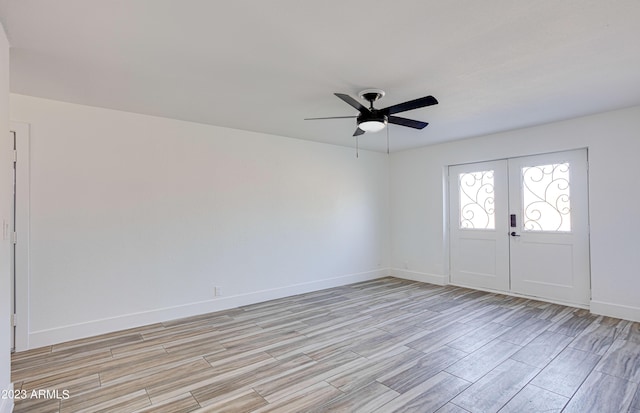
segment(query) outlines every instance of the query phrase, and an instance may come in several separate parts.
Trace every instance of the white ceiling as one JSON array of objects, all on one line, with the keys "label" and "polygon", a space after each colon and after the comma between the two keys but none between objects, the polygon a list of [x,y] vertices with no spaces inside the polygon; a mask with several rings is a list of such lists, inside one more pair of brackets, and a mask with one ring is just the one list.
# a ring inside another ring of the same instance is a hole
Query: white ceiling
[{"label": "white ceiling", "polygon": [[[422,131],[392,125],[389,130],[392,151],[558,120],[640,104],[640,0],[393,0],[332,0],[316,1],[294,0],[0,0],[0,15],[11,44],[11,91],[22,94],[348,146],[354,146],[355,119],[304,121],[305,117],[353,115],[357,112],[332,94],[337,91],[355,96],[362,88],[383,88],[388,94],[375,106],[382,107],[433,94],[441,104],[400,114],[431,123]],[[360,147],[386,151],[386,133],[362,135]]]}]

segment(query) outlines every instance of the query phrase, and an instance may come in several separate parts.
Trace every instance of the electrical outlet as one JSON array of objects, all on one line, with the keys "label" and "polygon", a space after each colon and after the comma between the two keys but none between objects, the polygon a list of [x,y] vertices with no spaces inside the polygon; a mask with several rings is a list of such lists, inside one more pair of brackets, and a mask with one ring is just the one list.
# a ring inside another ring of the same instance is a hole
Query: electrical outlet
[{"label": "electrical outlet", "polygon": [[214,286],[214,296],[216,297],[221,296],[221,287],[218,286]]}]

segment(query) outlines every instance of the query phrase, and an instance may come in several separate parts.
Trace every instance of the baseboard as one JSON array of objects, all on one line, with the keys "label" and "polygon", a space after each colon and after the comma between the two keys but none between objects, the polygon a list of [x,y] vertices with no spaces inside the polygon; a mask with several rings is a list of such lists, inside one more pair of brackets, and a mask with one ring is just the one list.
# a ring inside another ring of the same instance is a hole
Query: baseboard
[{"label": "baseboard", "polygon": [[590,304],[590,311],[595,314],[601,315],[633,321],[640,322],[640,308],[598,301],[593,299]]},{"label": "baseboard", "polygon": [[129,314],[111,318],[97,320],[45,330],[30,332],[28,340],[28,349],[16,349],[21,351],[55,344],[68,341],[151,324],[214,312],[276,299],[369,280],[381,278],[389,275],[389,268],[346,275],[272,289],[259,291],[233,296],[225,297],[178,306],[137,313]]},{"label": "baseboard", "polygon": [[390,270],[390,274],[395,277],[409,280],[428,283],[438,285],[448,285],[448,277],[444,275],[438,275],[430,274],[393,268]]},{"label": "baseboard", "polygon": [[[0,397],[0,413],[12,413],[14,406],[13,398],[8,397],[4,398],[5,397]],[[1,390],[2,396],[7,395],[13,395],[13,384],[10,382],[8,388]]]}]

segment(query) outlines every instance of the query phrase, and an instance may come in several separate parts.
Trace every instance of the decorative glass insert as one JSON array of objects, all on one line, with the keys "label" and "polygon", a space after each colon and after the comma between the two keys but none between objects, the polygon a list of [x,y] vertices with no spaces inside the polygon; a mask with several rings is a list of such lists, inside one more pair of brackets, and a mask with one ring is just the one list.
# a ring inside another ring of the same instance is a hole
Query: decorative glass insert
[{"label": "decorative glass insert", "polygon": [[488,171],[483,171],[459,174],[460,224],[460,229],[484,229],[495,230],[494,170]]},{"label": "decorative glass insert", "polygon": [[543,231],[566,232],[571,231],[570,206],[570,168],[569,163],[563,163],[526,167],[522,167],[523,221],[523,231]]}]

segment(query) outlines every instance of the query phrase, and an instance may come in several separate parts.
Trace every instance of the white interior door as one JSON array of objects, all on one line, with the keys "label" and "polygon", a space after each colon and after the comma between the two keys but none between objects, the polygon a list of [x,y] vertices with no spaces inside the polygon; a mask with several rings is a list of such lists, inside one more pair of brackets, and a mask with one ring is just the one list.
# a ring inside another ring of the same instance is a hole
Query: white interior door
[{"label": "white interior door", "polygon": [[456,284],[479,288],[486,288],[504,291],[509,290],[509,251],[508,226],[505,217],[508,213],[507,172],[507,162],[502,160],[498,161],[452,166],[449,170],[450,196],[450,225],[451,281]]},{"label": "white interior door", "polygon": [[590,297],[587,154],[585,150],[570,151],[449,167],[450,203],[450,262],[452,283],[477,288],[510,292],[583,306],[588,305]]},{"label": "white interior door", "polygon": [[510,213],[517,217],[516,226],[511,229],[510,246],[511,288],[513,292],[587,306],[590,299],[590,290],[587,157],[586,150],[573,151],[509,159]]}]

